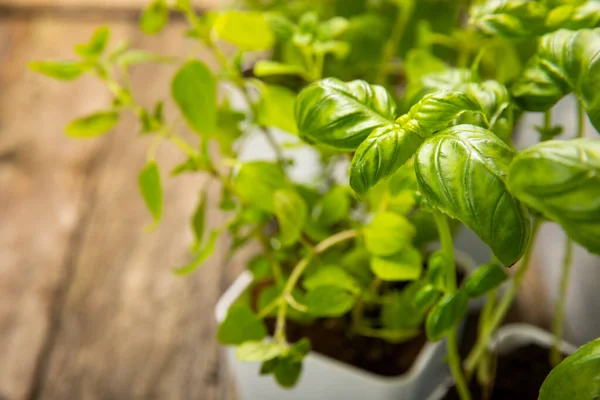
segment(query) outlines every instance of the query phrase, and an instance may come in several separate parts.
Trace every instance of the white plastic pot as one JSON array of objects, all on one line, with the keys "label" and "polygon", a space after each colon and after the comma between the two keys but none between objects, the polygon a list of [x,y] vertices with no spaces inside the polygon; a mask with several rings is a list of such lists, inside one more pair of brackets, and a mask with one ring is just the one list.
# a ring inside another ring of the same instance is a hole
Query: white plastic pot
[{"label": "white plastic pot", "polygon": [[[434,388],[446,380],[450,374],[444,359],[446,351],[445,341],[435,343],[426,343],[409,371],[404,375],[397,377],[382,377],[310,351],[304,361],[302,375],[297,385],[291,390],[283,389],[276,384],[272,376],[263,377],[259,375],[260,364],[241,362],[235,358],[235,349],[230,347],[225,350],[230,370],[233,376],[240,400],[362,400],[366,399],[383,400],[422,400],[428,397]],[[219,300],[216,307],[216,317],[219,322],[225,318],[228,309],[253,281],[250,272],[243,272]]]},{"label": "white plastic pot", "polygon": [[[552,334],[544,330],[529,324],[517,323],[501,327],[490,341],[488,348],[493,352],[501,355],[508,353],[517,348],[533,344],[550,349],[553,345],[554,339]],[[426,400],[441,400],[447,391],[454,383],[452,379],[450,378],[443,382]],[[562,353],[567,354],[572,354],[578,348],[562,340],[559,347]]]}]

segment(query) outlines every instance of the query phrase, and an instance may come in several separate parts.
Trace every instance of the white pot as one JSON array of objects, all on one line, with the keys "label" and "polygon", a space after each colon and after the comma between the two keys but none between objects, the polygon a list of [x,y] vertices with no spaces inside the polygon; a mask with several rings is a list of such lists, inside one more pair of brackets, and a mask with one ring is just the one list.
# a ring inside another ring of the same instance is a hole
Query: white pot
[{"label": "white pot", "polygon": [[[272,376],[259,376],[260,363],[243,363],[235,358],[235,348],[226,347],[226,356],[237,387],[239,400],[362,400],[366,399],[383,400],[421,400],[427,398],[433,389],[448,378],[449,374],[444,358],[446,353],[445,341],[434,343],[426,342],[410,370],[400,377],[382,377],[310,351],[304,361],[302,375],[297,385],[291,390],[283,389],[276,384]],[[250,272],[244,272],[223,295],[216,306],[216,316],[218,323],[224,319],[229,308],[253,281]]]},{"label": "white pot", "polygon": [[[554,338],[552,334],[544,330],[529,324],[520,323],[516,323],[501,327],[490,341],[488,345],[489,350],[498,354],[505,354],[517,348],[533,344],[549,349],[553,346]],[[449,378],[438,387],[426,400],[441,400],[449,388],[454,384],[453,380]],[[559,347],[563,354],[571,354],[577,350],[577,347],[570,344],[562,340]]]}]

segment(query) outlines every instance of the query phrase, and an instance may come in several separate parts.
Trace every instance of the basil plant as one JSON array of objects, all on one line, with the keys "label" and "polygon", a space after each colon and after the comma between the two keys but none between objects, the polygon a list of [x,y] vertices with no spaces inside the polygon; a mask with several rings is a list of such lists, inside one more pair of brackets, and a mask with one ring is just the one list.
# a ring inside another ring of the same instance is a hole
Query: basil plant
[{"label": "basil plant", "polygon": [[[88,42],[77,45],[73,61],[32,61],[32,70],[66,82],[89,74],[105,82],[114,99],[107,108],[77,119],[66,127],[67,136],[89,139],[112,131],[124,113],[133,113],[139,120],[139,134],[154,137],[138,178],[140,190],[156,228],[163,209],[162,180],[165,175],[205,174],[221,186],[219,208],[227,218],[223,226],[207,229],[207,190],[202,190],[190,224],[194,236],[189,263],[172,270],[181,276],[198,270],[212,254],[219,236],[231,236],[228,257],[252,242],[260,249],[247,263],[254,280],[252,287],[230,310],[217,331],[220,343],[236,346],[239,359],[262,363],[261,373],[270,374],[284,387],[293,387],[301,375],[302,361],[312,346],[306,338],[291,344],[287,337],[289,322],[310,325],[323,318],[340,320],[347,335],[364,335],[399,344],[423,334],[431,341],[448,340],[448,361],[462,399],[470,399],[466,378],[485,367],[486,344],[509,309],[528,264],[534,238],[541,221],[555,221],[575,241],[594,253],[600,253],[600,142],[596,139],[553,140],[562,130],[551,122],[550,109],[568,93],[578,98],[581,133],[585,113],[597,130],[600,123],[600,15],[597,1],[477,1],[468,9],[463,2],[430,0],[387,0],[242,2],[240,9],[197,13],[189,0],[155,0],[143,11],[139,27],[147,34],[158,34],[167,24],[171,12],[180,13],[189,25],[184,39],[211,53],[220,68],[211,70],[194,49],[186,57],[157,54],[131,47],[124,41],[111,46],[109,28],[98,28]],[[150,108],[139,104],[129,82],[130,68],[147,63],[169,63],[178,66],[171,83],[170,99],[160,99]],[[452,240],[455,228],[461,224],[473,230],[493,251],[493,258],[459,283]],[[457,331],[470,298],[486,295],[489,299],[482,313],[478,341],[463,365],[458,354]],[[543,126],[538,127],[540,144],[519,151],[512,142],[519,119],[527,112],[546,112]],[[309,146],[318,156],[318,175],[309,185],[294,179],[291,150]],[[258,135],[271,145],[274,158],[248,161],[241,155],[246,137]],[[181,149],[182,161],[173,171],[164,171],[156,157],[158,147],[169,144]],[[524,259],[500,299],[495,289],[510,278],[505,269]],[[177,105],[173,116],[163,110],[165,100]],[[348,167],[348,175],[339,179],[338,167]]]}]

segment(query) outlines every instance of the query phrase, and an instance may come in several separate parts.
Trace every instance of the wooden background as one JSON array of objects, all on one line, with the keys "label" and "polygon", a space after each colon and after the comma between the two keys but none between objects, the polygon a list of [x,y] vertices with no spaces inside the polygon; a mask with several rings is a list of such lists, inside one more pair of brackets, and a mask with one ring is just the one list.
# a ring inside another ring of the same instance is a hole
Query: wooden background
[{"label": "wooden background", "polygon": [[[71,57],[73,44],[86,40],[98,24],[109,24],[115,37],[131,40],[132,45],[154,51],[185,54],[182,22],[176,22],[157,37],[144,37],[137,29],[137,12],[117,10],[127,1],[37,0],[0,0],[0,400],[43,399],[229,399],[233,396],[215,338],[214,303],[240,267],[239,261],[226,265],[219,250],[203,269],[187,278],[175,277],[169,269],[187,261],[187,246],[192,242],[187,224],[203,181],[197,177],[182,177],[165,181],[165,209],[163,222],[153,234],[143,230],[151,220],[138,194],[137,173],[144,164],[148,142],[136,136],[136,123],[133,118],[125,119],[113,133],[99,139],[76,141],[64,137],[63,128],[72,118],[106,106],[110,98],[102,85],[87,77],[73,83],[60,83],[29,72],[25,67],[30,60]],[[169,93],[170,67],[143,66],[136,69],[134,85],[141,101],[149,102]],[[164,175],[182,156],[165,145],[159,155]],[[220,222],[216,211],[209,217],[211,226]],[[132,11],[141,1],[132,0]],[[93,12],[85,11],[86,6],[93,6]],[[67,7],[77,2],[78,9]]]}]

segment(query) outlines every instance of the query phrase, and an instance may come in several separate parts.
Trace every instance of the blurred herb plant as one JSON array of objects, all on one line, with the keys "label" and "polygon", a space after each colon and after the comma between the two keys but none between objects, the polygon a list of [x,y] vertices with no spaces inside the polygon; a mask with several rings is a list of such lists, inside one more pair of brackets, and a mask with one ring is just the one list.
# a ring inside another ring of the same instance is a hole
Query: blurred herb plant
[{"label": "blurred herb plant", "polygon": [[[190,264],[175,269],[176,274],[188,274],[200,267],[213,252],[218,236],[226,230],[232,238],[229,257],[251,240],[260,244],[261,252],[248,263],[259,297],[236,303],[219,327],[218,338],[223,344],[236,345],[239,359],[263,362],[261,373],[272,374],[285,388],[295,385],[311,343],[305,340],[290,344],[286,338],[286,320],[309,324],[317,318],[342,318],[350,335],[364,335],[402,343],[425,330],[430,341],[448,339],[448,360],[462,399],[470,399],[466,378],[478,369],[480,382],[488,383],[486,344],[510,307],[529,264],[534,237],[542,220],[559,222],[571,239],[600,254],[600,145],[596,139],[552,140],[563,128],[552,125],[550,110],[558,100],[572,92],[579,100],[578,136],[582,136],[585,112],[596,129],[600,128],[600,48],[598,1],[524,0],[462,2],[445,0],[246,1],[240,10],[196,13],[189,0],[154,0],[143,13],[139,27],[147,34],[158,34],[167,24],[172,10],[183,16],[189,26],[185,37],[211,52],[220,69],[213,72],[194,50],[185,60],[133,49],[123,42],[109,49],[109,29],[101,26],[87,43],[76,45],[77,60],[31,62],[33,70],[60,80],[73,80],[90,73],[106,83],[114,98],[110,108],[73,121],[65,130],[68,136],[83,138],[99,136],[114,128],[123,112],[133,112],[139,120],[141,134],[155,137],[139,177],[140,190],[156,225],[160,221],[163,205],[160,170],[154,154],[163,141],[177,146],[187,158],[171,174],[205,173],[222,185],[220,209],[230,217],[224,225],[206,233],[205,218],[208,200],[206,190],[201,195],[191,223],[195,238]],[[173,62],[178,65],[170,90],[179,114],[168,120],[161,100],[152,109],[140,106],[131,90],[128,73],[133,64]],[[451,227],[456,220],[473,230],[493,251],[495,257],[458,285]],[[470,298],[489,295],[482,314],[478,341],[463,367],[458,355],[457,332]],[[320,174],[311,186],[294,181],[288,147],[310,146],[319,154]],[[511,142],[516,124],[526,111],[545,112],[544,125],[538,128],[541,143],[518,152]],[[243,161],[238,157],[246,135],[261,134],[272,147],[276,160]],[[501,299],[495,289],[510,277],[504,269],[524,259]],[[348,183],[334,177],[337,165],[349,165]],[[179,134],[181,121],[197,136],[191,142]],[[275,318],[273,338],[268,341],[264,318]],[[432,253],[430,243],[439,240],[442,248]],[[284,146],[274,135],[287,137]],[[569,259],[564,279],[568,280]]]}]

